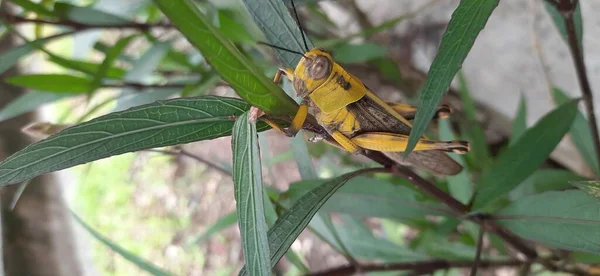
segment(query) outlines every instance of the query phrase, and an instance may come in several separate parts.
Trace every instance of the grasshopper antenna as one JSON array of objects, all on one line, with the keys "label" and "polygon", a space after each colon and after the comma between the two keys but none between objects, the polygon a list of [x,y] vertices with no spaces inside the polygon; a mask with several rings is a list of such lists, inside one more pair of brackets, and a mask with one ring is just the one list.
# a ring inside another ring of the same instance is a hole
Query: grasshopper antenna
[{"label": "grasshopper antenna", "polygon": [[277,49],[291,53],[297,54],[302,56],[307,59],[309,58],[302,53],[298,51],[291,50],[286,48],[271,44],[264,42],[260,41],[256,43],[259,44],[264,45],[266,46]]},{"label": "grasshopper antenna", "polygon": [[310,50],[308,47],[306,39],[304,33],[303,29],[299,20],[299,19],[295,4],[293,0],[290,0],[294,13],[298,27],[300,31],[303,41],[305,48],[307,52]]}]

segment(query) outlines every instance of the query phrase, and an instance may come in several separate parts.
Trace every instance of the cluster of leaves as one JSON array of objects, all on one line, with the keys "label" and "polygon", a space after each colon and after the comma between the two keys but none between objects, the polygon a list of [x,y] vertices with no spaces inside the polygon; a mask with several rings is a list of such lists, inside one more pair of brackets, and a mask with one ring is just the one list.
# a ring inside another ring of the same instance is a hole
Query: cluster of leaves
[{"label": "cluster of leaves", "polygon": [[[487,223],[468,212],[486,212],[499,224],[524,239],[536,241],[553,249],[564,249],[598,254],[598,198],[594,185],[582,181],[583,192],[568,183],[585,179],[564,169],[539,169],[562,138],[570,132],[577,146],[594,172],[599,173],[598,161],[593,154],[592,136],[586,118],[577,108],[577,100],[571,100],[557,87],[552,92],[558,106],[530,128],[526,127],[526,104],[524,100],[516,117],[510,144],[493,157],[483,137],[483,129],[476,123],[473,103],[463,77],[461,90],[468,120],[461,123],[461,137],[472,142],[472,151],[464,157],[454,157],[466,167],[462,174],[435,181],[435,187],[450,199],[458,201],[458,212],[433,194],[425,194],[414,187],[414,181],[383,174],[363,176],[367,174],[390,172],[382,168],[353,170],[355,164],[347,165],[351,172],[328,179],[319,179],[303,140],[294,138],[293,149],[304,181],[291,184],[287,191],[267,190],[263,184],[257,134],[269,127],[248,119],[248,111],[253,105],[272,115],[289,116],[296,110],[296,102],[267,77],[276,67],[265,65],[264,49],[256,47],[254,37],[264,37],[269,43],[295,50],[304,49],[302,35],[284,2],[279,0],[247,0],[241,9],[185,0],[157,0],[114,12],[102,11],[98,6],[80,6],[50,1],[12,0],[24,10],[18,15],[3,14],[4,32],[21,36],[26,43],[0,55],[0,72],[4,72],[31,52],[42,52],[49,60],[65,69],[65,74],[39,74],[15,76],[3,81],[33,89],[0,111],[0,119],[5,120],[34,109],[45,102],[76,96],[96,97],[103,88],[121,88],[121,93],[93,107],[77,121],[82,122],[96,111],[116,102],[113,112],[66,129],[26,148],[0,163],[0,185],[6,185],[23,182],[36,176],[124,153],[211,139],[232,135],[233,169],[237,207],[236,216],[228,215],[208,231],[208,235],[238,220],[247,265],[239,274],[268,275],[276,263],[284,256],[302,272],[309,272],[300,257],[288,248],[307,226],[333,248],[350,259],[377,260],[388,263],[419,261],[426,267],[436,260],[457,261],[473,260],[479,232],[471,221]],[[411,143],[424,132],[435,110],[498,1],[463,0],[453,14],[420,96]],[[104,29],[132,29],[137,31],[110,45],[100,42],[91,43],[89,48],[105,57],[100,63],[63,57],[47,50],[46,43],[84,31],[97,32]],[[336,59],[343,63],[371,61],[385,56],[385,50],[371,43],[349,44],[345,38],[314,43],[334,47]],[[420,230],[416,238],[406,245],[394,232],[377,237],[359,218],[381,217],[386,225],[406,225]],[[487,250],[484,258],[499,266],[512,261],[505,245],[529,247],[523,240],[506,241],[490,234],[493,250]],[[174,48],[175,39],[163,41],[152,30],[176,28],[195,48],[182,50]],[[91,233],[126,258],[155,275],[166,273],[119,248],[98,233]],[[232,87],[240,98],[204,95],[222,81]],[[152,45],[139,58],[126,53],[127,46],[138,40],[145,40]],[[13,27],[25,23],[37,23],[36,40],[29,40]],[[275,51],[282,65],[294,67],[300,57],[283,51]],[[447,122],[441,121],[438,132],[441,139],[453,139],[455,135]],[[59,26],[57,34],[42,37],[42,25]],[[566,32],[555,6],[548,6],[562,32]],[[578,254],[572,261],[598,260],[594,255]],[[314,4],[306,4],[310,13],[323,17]],[[332,222],[327,213],[340,213],[341,222]],[[550,266],[535,254],[530,261]],[[426,214],[440,219],[425,219]],[[373,29],[383,29],[389,22]],[[137,17],[128,18],[134,10]]]}]

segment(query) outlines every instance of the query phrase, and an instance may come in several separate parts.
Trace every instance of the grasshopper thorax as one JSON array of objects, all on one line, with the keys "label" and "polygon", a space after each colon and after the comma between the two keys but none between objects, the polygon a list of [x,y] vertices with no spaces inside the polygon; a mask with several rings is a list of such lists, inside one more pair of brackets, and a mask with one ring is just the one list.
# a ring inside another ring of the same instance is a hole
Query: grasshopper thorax
[{"label": "grasshopper thorax", "polygon": [[332,71],[333,59],[330,53],[321,48],[313,48],[313,49],[305,53],[303,57],[299,62],[294,71],[294,87],[297,92],[298,96],[305,97],[318,88],[329,79]]}]

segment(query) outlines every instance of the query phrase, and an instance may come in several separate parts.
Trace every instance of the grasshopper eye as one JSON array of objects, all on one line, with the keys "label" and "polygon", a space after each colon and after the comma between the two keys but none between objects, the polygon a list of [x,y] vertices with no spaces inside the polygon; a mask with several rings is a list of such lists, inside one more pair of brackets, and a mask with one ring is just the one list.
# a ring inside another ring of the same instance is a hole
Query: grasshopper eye
[{"label": "grasshopper eye", "polygon": [[312,63],[308,68],[308,76],[314,79],[321,79],[325,78],[330,74],[331,68],[331,63],[329,59],[327,57],[323,56],[317,56]]}]

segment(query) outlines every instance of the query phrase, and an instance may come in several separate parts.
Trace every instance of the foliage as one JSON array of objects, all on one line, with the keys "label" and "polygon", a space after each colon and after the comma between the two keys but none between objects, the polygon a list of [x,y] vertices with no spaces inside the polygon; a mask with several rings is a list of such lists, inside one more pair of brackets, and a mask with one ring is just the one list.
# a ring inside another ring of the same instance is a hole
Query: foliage
[{"label": "foliage", "polygon": [[[305,135],[320,127],[309,120],[303,131],[291,141],[290,156],[270,156],[260,134],[270,127],[255,118],[255,106],[285,125],[298,108],[291,91],[286,91],[269,80],[277,66],[294,67],[302,56],[274,48],[278,61],[269,58],[270,51],[255,42],[260,41],[302,52],[314,46],[331,46],[337,61],[344,65],[364,62],[386,77],[397,77],[399,86],[405,83],[395,63],[388,60],[388,49],[368,40],[369,35],[401,23],[400,18],[347,37],[326,37],[333,26],[314,1],[296,1],[303,16],[319,18],[318,22],[303,22],[303,34],[286,0],[249,0],[238,6],[220,5],[214,1],[170,0],[136,1],[139,5],[128,6],[117,11],[104,8],[101,0],[87,6],[77,2],[14,0],[21,9],[16,14],[2,14],[3,31],[23,38],[23,45],[0,54],[0,72],[4,72],[33,53],[39,53],[58,69],[4,78],[3,82],[32,90],[0,109],[0,120],[8,120],[55,100],[85,100],[85,110],[70,110],[65,117],[76,124],[31,145],[0,162],[0,186],[24,182],[36,176],[122,154],[232,136],[232,172],[194,155],[165,150],[159,152],[194,158],[233,176],[236,211],[223,217],[186,246],[194,247],[237,221],[246,264],[239,274],[266,275],[284,256],[298,271],[309,272],[303,257],[290,247],[307,228],[351,263],[347,271],[414,270],[460,269],[471,262],[477,250],[478,224],[487,224],[492,241],[483,254],[488,267],[526,265],[504,249],[508,246],[520,251],[547,270],[558,269],[548,261],[564,255],[542,258],[526,240],[551,248],[599,254],[597,184],[564,169],[541,168],[562,138],[569,134],[595,174],[600,171],[587,118],[578,109],[579,100],[571,100],[557,87],[551,92],[557,106],[531,127],[527,128],[527,101],[521,100],[509,142],[496,154],[485,141],[483,127],[476,122],[474,101],[459,69],[499,1],[462,0],[452,16],[422,88],[410,142],[412,146],[424,132],[457,72],[465,119],[440,122],[438,132],[443,141],[465,136],[472,148],[466,156],[452,156],[466,168],[457,176],[438,178],[402,167],[391,169],[372,155],[370,161],[357,161],[346,153],[320,143],[306,143]],[[293,155],[302,180],[290,184],[286,191],[272,188],[264,175],[271,165]],[[98,240],[148,273],[160,275],[168,273],[101,234],[90,225],[75,217]],[[102,61],[65,56],[50,45],[65,38],[75,38],[77,51],[102,57]],[[84,31],[102,32],[107,30],[119,31],[121,35],[109,43],[96,37],[73,36]],[[566,41],[569,34],[555,5],[546,5]],[[582,268],[575,258],[563,258],[561,268],[568,273]],[[576,6],[574,18],[579,45],[583,34],[580,6]],[[14,26],[33,23],[36,27],[35,38],[30,38]],[[362,260],[385,262],[390,266],[361,265]],[[405,233],[409,228],[418,230],[409,241]],[[368,38],[364,43],[349,42],[354,37]],[[144,50],[130,50],[136,44],[146,45]],[[230,92],[225,96],[216,90],[225,87]],[[581,191],[569,186],[571,180]],[[516,236],[505,234],[510,229]]]}]

